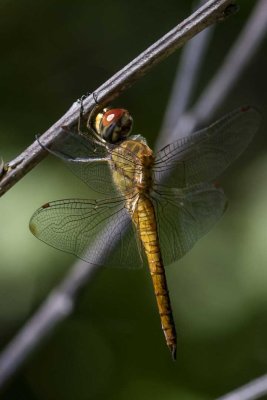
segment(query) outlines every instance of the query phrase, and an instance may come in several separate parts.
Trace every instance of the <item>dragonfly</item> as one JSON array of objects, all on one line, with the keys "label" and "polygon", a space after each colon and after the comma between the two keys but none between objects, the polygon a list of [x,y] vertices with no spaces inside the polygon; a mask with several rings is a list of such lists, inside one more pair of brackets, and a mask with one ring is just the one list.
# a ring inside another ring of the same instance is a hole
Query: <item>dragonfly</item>
[{"label": "dragonfly", "polygon": [[165,272],[165,267],[183,257],[203,235],[208,232],[224,213],[227,207],[227,200],[222,188],[214,183],[219,176],[246,148],[252,139],[260,123],[260,113],[251,107],[239,107],[206,128],[170,143],[157,152],[153,152],[142,135],[130,135],[133,123],[132,117],[127,110],[120,108],[104,108],[94,118],[90,117],[86,128],[75,130],[64,128],[64,134],[47,150],[67,163],[71,170],[89,186],[97,195],[95,199],[68,199],[48,202],[38,209],[33,215],[30,221],[30,230],[38,238],[57,249],[74,254],[89,263],[109,267],[138,268],[146,264],[150,271],[162,328],[167,344],[175,360],[177,343],[175,326]]}]

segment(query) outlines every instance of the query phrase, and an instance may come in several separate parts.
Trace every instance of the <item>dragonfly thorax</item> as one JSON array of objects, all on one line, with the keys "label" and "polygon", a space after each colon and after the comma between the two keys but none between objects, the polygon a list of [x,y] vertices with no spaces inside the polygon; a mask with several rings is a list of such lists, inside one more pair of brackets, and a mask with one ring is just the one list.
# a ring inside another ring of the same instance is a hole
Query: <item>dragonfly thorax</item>
[{"label": "dragonfly thorax", "polygon": [[146,144],[141,141],[125,140],[112,151],[112,174],[114,182],[120,192],[127,196],[139,195],[151,192],[150,191],[152,186],[152,169],[154,162],[154,156],[152,151]]}]

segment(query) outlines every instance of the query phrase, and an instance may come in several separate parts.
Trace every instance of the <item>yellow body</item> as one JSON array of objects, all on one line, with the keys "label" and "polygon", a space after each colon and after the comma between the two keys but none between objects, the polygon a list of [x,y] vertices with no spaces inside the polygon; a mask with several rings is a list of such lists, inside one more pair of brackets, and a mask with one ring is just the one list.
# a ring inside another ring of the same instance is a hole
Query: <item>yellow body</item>
[{"label": "yellow body", "polygon": [[154,207],[150,197],[150,193],[152,185],[152,169],[154,161],[153,151],[142,141],[128,140],[123,142],[112,151],[112,169],[113,179],[120,192],[126,197],[126,206],[130,214],[147,257],[148,263],[153,284],[162,326],[167,344],[171,351],[174,359],[176,355],[176,333],[172,313],[170,300],[168,292],[166,278],[160,248]]}]

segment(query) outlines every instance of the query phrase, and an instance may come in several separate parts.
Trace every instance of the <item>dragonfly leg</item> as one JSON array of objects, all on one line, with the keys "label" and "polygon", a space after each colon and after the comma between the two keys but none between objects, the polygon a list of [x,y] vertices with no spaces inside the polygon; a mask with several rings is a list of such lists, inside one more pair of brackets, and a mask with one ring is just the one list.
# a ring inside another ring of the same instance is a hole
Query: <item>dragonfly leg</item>
[{"label": "dragonfly leg", "polygon": [[79,99],[78,100],[79,104],[80,102],[80,110],[78,122],[78,131],[79,133],[83,131],[87,127],[86,118],[84,116],[84,110],[83,101],[87,98],[89,94],[85,94]]},{"label": "dragonfly leg", "polygon": [[[104,143],[106,143],[105,142],[99,135],[95,127],[94,121],[95,121],[96,116],[99,111],[99,107],[100,105],[97,100],[97,96],[95,92],[91,93],[89,92],[79,98],[78,101],[80,104],[80,112],[78,122],[78,134],[82,134],[90,132],[99,145]],[[91,111],[88,118],[86,118],[84,114],[84,110],[83,101],[91,94],[92,94],[96,104]]]}]

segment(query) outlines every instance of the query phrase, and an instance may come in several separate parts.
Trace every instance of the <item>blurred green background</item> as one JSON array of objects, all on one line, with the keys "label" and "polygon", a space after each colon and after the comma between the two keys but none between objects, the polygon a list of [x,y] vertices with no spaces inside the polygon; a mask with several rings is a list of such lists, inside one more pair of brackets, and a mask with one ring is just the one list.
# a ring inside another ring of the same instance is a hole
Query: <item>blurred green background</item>
[{"label": "blurred green background", "polygon": [[[212,399],[267,371],[267,119],[267,44],[266,39],[212,120],[243,104],[253,104],[261,110],[263,117],[261,129],[247,151],[222,177],[221,182],[229,199],[229,208],[223,219],[176,265],[166,268],[178,335],[178,360],[174,364],[164,342],[151,283],[149,271],[105,270],[83,290],[73,314],[42,344],[0,396],[3,400],[87,400],[91,399],[128,400],[166,399],[199,400]],[[190,1],[168,0],[158,3],[151,0],[119,1],[28,1],[2,0],[0,4],[1,25],[0,102],[0,153],[5,160],[12,159],[61,116],[77,98],[88,91],[92,91],[154,41],[191,13]],[[3,349],[55,285],[64,277],[75,259],[38,241],[29,233],[28,222],[33,212],[46,201],[72,197],[90,197],[88,189],[57,160],[48,157],[2,198],[0,204],[0,341]],[[180,54],[179,50],[119,98],[115,104],[130,109],[135,119],[134,132],[144,134],[152,147],[157,138]],[[221,63],[249,16],[254,2],[243,0],[238,14],[217,26],[202,70],[197,92],[202,90]]]}]

